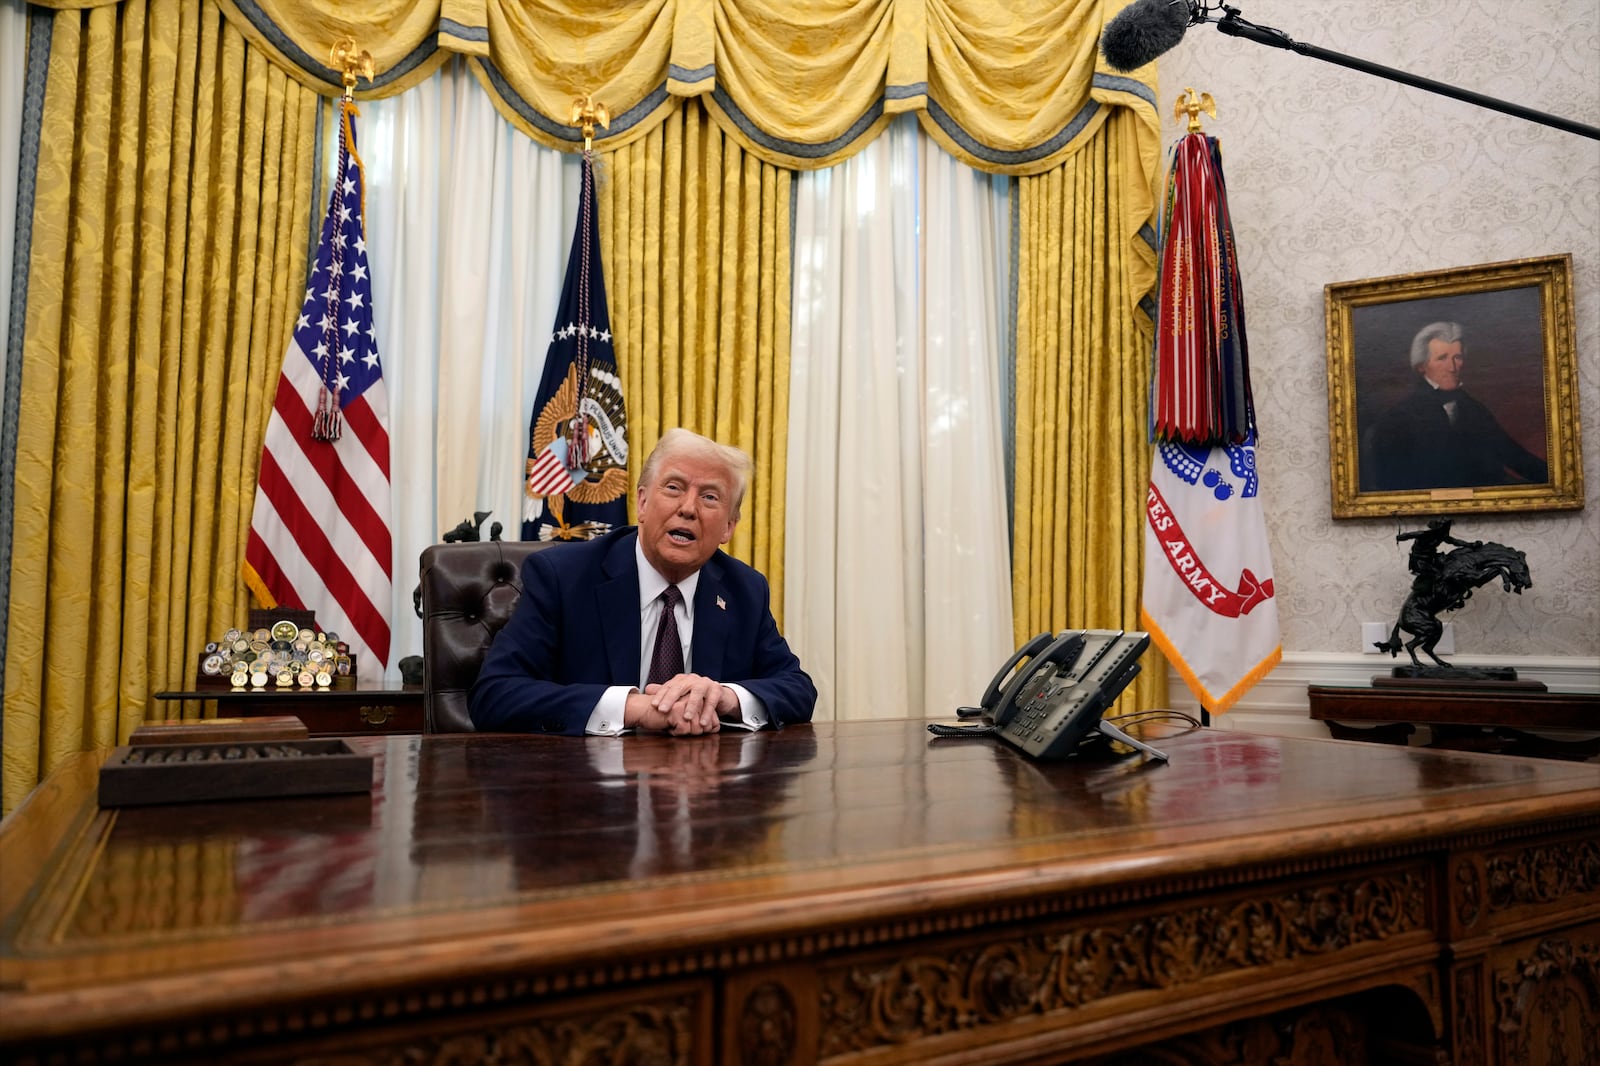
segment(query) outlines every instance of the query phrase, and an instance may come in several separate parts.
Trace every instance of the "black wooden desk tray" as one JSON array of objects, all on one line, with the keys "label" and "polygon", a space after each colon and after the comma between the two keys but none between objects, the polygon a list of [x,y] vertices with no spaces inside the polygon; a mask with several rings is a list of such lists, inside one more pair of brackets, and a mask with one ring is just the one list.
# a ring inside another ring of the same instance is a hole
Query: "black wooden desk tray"
[{"label": "black wooden desk tray", "polygon": [[115,749],[99,771],[99,806],[114,807],[250,798],[371,791],[373,775],[373,757],[356,753],[344,739],[333,738],[290,741],[125,746]]}]

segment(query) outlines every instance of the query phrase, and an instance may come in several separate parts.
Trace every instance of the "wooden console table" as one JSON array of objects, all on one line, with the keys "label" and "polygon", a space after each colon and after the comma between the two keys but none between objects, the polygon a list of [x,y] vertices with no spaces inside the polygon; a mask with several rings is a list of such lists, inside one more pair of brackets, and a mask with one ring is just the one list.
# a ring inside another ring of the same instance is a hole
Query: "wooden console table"
[{"label": "wooden console table", "polygon": [[153,697],[161,701],[216,701],[218,716],[240,717],[292,715],[301,719],[312,737],[419,733],[423,731],[423,688],[378,680],[359,679],[353,689],[286,690],[269,686],[261,689],[200,688],[184,691],[159,691]]},{"label": "wooden console table", "polygon": [[[1366,687],[1309,685],[1310,718],[1326,722],[1333,737],[1406,744],[1418,725],[1427,725],[1433,733],[1429,747],[1490,751],[1550,758],[1585,759],[1600,755],[1600,694],[1547,692],[1511,689],[1378,686]],[[1554,730],[1569,732],[1567,739],[1556,739],[1533,731]]]},{"label": "wooden console table", "polygon": [[465,735],[354,738],[347,743],[376,760],[371,794],[99,809],[95,753],[68,757],[0,829],[0,1062],[128,1064],[660,1063],[675,1066],[1015,1066],[1043,1063],[1509,1064],[1592,1061],[1600,970],[1600,768],[1580,764],[1209,730],[1145,734],[1172,757],[1167,765],[1126,758],[1039,763],[988,739],[930,739],[923,721],[856,720],[688,738]]}]

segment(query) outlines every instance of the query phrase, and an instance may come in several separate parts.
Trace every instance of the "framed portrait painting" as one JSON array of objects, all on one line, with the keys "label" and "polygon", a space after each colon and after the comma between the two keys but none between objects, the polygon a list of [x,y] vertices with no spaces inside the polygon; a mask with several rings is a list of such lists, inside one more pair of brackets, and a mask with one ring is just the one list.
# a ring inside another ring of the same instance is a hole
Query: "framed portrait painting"
[{"label": "framed portrait painting", "polygon": [[1580,509],[1584,503],[1581,462],[1570,254],[1331,284],[1325,290],[1332,509],[1335,518]]}]

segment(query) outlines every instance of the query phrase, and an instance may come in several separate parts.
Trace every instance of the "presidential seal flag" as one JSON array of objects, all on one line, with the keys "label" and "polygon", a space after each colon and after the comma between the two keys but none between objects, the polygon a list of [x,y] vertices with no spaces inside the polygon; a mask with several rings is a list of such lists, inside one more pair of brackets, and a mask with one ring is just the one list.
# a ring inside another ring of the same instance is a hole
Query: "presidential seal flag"
[{"label": "presidential seal flag", "polygon": [[1269,543],[1262,509],[1253,438],[1241,444],[1211,447],[1163,443],[1156,445],[1146,500],[1145,568],[1141,624],[1208,712],[1223,713],[1281,659],[1280,632]]},{"label": "presidential seal flag", "polygon": [[1199,131],[1198,112],[1216,112],[1208,93],[1198,98],[1189,89],[1189,100],[1179,99],[1178,115],[1189,114],[1189,132],[1173,149],[1159,237],[1159,270],[1150,420],[1154,450],[1148,487],[1141,623],[1208,713],[1224,712],[1281,660],[1281,642],[1270,552],[1256,462],[1256,424],[1250,384],[1242,286],[1217,141]]},{"label": "presidential seal flag", "polygon": [[356,147],[353,100],[341,100],[337,170],[310,280],[284,361],[264,441],[250,531],[242,571],[244,581],[263,606],[312,609],[320,626],[351,645],[359,672],[381,675],[390,659],[392,574],[390,461],[387,397],[375,336],[364,224],[364,176]]},{"label": "presidential seal flag", "polygon": [[627,426],[622,384],[617,369],[604,285],[594,187],[594,152],[584,150],[578,215],[556,320],[530,422],[530,438],[524,484],[523,540],[589,540],[627,523]]}]

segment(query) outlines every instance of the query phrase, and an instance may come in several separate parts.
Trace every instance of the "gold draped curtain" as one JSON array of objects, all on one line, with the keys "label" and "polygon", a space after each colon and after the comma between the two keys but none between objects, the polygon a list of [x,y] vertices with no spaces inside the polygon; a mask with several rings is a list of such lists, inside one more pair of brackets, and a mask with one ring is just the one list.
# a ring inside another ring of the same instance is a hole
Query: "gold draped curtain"
[{"label": "gold draped curtain", "polygon": [[[569,119],[573,98],[589,93],[608,107],[613,123],[596,137],[604,151],[649,135],[690,97],[702,97],[711,120],[745,152],[792,170],[826,167],[856,152],[899,113],[915,112],[924,128],[958,159],[988,172],[1040,174],[1071,156],[1092,132],[1093,117],[1105,106],[1150,107],[1155,68],[1129,76],[1105,68],[1097,48],[1101,28],[1127,0],[758,0],[659,0],[601,5],[582,0],[420,0],[404,4],[374,0],[214,0],[232,27],[302,85],[326,96],[340,92],[340,73],[327,65],[331,43],[347,34],[372,53],[379,73],[357,96],[391,96],[425,79],[451,54],[468,55],[474,73],[508,121],[545,146],[572,149],[582,138]],[[121,0],[42,0],[45,7],[84,8]]]},{"label": "gold draped curtain", "polygon": [[665,430],[679,425],[745,449],[756,461],[755,477],[729,552],[764,571],[772,587],[774,615],[781,618],[788,391],[790,171],[756,159],[710,122],[698,101],[689,101],[644,138],[607,154],[597,189],[604,265],[619,364],[633,432],[629,460],[632,483],[636,484],[645,457]]},{"label": "gold draped curtain", "polygon": [[[1120,109],[1082,150],[1050,173],[1018,180],[1021,224],[1017,316],[1015,522],[1013,541],[1014,634],[1019,643],[1038,632],[1068,628],[1123,628],[1140,614],[1145,495],[1151,452],[1146,433],[1146,400],[1150,382],[1152,324],[1138,305],[1148,293],[1155,249],[1142,241],[1131,250],[1124,244],[1125,228],[1149,221],[1149,199],[1118,176],[1139,167],[1148,134],[1134,113]],[[1135,681],[1135,704],[1143,709],[1166,703],[1166,671],[1146,667]]]},{"label": "gold draped curtain", "polygon": [[[618,348],[641,458],[666,426],[679,423],[741,445],[757,458],[757,482],[732,550],[767,572],[781,613],[792,170],[826,166],[862,147],[896,114],[910,111],[946,150],[984,171],[1021,175],[1018,358],[1017,492],[1016,631],[1136,617],[1140,538],[1133,514],[1144,487],[1142,326],[1135,306],[1154,284],[1148,234],[1158,153],[1153,67],[1126,77],[1100,70],[1094,42],[1123,0],[998,5],[992,0],[910,0],[802,5],[764,0],[669,0],[589,11],[578,4],[456,0],[405,5],[304,0],[49,0],[50,46],[33,204],[16,465],[0,799],[8,812],[67,753],[118,743],[151,712],[150,693],[187,683],[200,645],[247,613],[238,575],[269,404],[301,295],[312,229],[318,101],[340,87],[325,58],[332,39],[347,33],[376,55],[378,77],[358,95],[388,96],[421,81],[452,53],[463,53],[505,117],[544,145],[572,148],[571,98],[593,92],[614,118],[596,140],[605,157],[601,231]],[[1145,671],[1142,705],[1152,700],[1162,671]]]},{"label": "gold draped curtain", "polygon": [[246,536],[264,426],[305,272],[317,98],[267,61],[207,2],[132,1],[54,15],[33,206],[17,442],[5,684],[4,802],[10,811],[40,776],[71,751],[117,744],[150,712],[150,692],[191,674],[200,643],[246,613],[236,565]]}]

